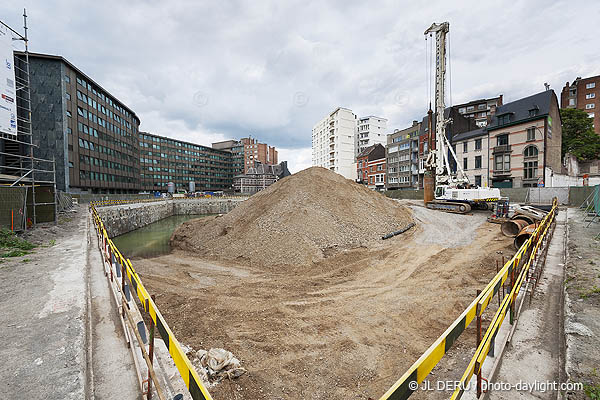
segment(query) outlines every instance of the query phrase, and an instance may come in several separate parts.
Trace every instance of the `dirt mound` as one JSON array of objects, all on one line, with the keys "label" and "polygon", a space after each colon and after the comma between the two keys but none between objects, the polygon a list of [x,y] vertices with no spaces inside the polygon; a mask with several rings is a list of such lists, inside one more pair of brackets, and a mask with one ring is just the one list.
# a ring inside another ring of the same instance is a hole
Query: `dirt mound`
[{"label": "dirt mound", "polygon": [[324,168],[312,167],[281,180],[243,202],[228,214],[219,217],[188,221],[176,230],[171,239],[171,246],[203,256],[249,263],[254,266],[301,266],[317,262],[342,250],[369,245],[380,240],[382,235],[400,229],[412,221],[411,212],[399,203]]}]

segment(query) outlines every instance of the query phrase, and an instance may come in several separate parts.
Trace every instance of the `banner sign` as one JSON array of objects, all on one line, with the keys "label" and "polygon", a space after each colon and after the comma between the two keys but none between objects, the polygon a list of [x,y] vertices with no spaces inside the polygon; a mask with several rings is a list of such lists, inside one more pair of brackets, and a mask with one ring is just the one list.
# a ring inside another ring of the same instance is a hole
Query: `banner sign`
[{"label": "banner sign", "polygon": [[0,132],[17,136],[17,113],[16,98],[15,75],[14,60],[12,44],[12,33],[4,26],[0,25]]}]

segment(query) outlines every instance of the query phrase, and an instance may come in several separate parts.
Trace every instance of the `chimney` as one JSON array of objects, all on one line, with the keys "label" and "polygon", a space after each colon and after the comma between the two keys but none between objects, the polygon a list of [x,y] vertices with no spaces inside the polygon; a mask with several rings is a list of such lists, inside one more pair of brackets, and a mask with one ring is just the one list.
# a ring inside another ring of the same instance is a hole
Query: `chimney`
[{"label": "chimney", "polygon": [[[488,125],[491,123],[492,119],[496,112],[497,108],[497,106],[495,105],[491,105],[489,113],[487,116],[487,123]],[[500,95],[500,102],[502,99],[502,95]]]},{"label": "chimney", "polygon": [[417,125],[419,123],[415,120],[414,119],[412,125],[413,127]]}]

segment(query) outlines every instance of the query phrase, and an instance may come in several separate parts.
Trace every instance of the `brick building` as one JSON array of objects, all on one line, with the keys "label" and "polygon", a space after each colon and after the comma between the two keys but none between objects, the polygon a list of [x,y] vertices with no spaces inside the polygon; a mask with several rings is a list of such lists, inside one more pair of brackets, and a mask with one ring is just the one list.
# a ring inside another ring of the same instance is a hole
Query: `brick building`
[{"label": "brick building", "polygon": [[381,190],[385,187],[386,175],[386,151],[384,146],[380,144],[376,144],[366,148],[358,154],[356,166],[357,168],[357,182],[367,185],[369,188]]},{"label": "brick building", "polygon": [[566,83],[561,92],[561,108],[576,108],[587,112],[589,117],[593,119],[594,128],[596,133],[600,135],[600,75],[586,78],[577,77],[572,84]]},{"label": "brick building", "polygon": [[244,147],[244,172],[247,173],[249,168],[253,168],[256,161],[257,161],[263,164],[273,165],[278,164],[278,154],[275,148],[264,143],[259,143],[255,138],[248,137],[240,140]]}]

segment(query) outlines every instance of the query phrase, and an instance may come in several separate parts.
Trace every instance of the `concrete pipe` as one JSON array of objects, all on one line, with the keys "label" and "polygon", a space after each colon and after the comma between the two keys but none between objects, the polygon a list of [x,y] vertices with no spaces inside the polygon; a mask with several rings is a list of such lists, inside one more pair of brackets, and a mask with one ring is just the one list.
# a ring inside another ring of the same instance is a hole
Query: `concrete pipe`
[{"label": "concrete pipe", "polygon": [[503,222],[501,226],[501,230],[504,235],[510,237],[516,237],[522,229],[529,225],[527,221],[520,219],[516,219]]},{"label": "concrete pipe", "polygon": [[528,225],[521,230],[515,238],[514,241],[514,245],[517,250],[524,244],[535,231],[537,227],[536,224],[530,224],[532,225]]}]

